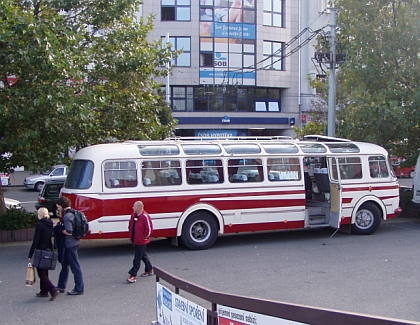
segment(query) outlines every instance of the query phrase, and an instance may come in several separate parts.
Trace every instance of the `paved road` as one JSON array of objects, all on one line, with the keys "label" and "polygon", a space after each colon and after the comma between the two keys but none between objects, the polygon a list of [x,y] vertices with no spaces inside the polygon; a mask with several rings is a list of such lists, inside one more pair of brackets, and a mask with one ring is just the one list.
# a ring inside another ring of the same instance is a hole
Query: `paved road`
[{"label": "paved road", "polygon": [[[149,245],[148,250],[152,263],[178,276],[203,286],[219,291],[281,301],[416,321],[420,321],[420,243],[420,219],[403,219],[384,222],[373,236],[357,236],[338,233],[326,245],[322,245],[333,230],[278,232],[227,236],[221,237],[213,248],[205,251],[190,251],[170,246],[166,240],[156,240]],[[133,257],[133,249],[127,240],[97,241],[83,241],[80,251],[80,257],[86,284],[85,295],[74,297],[60,295],[55,302],[35,297],[38,287],[25,287],[24,283],[29,243],[0,244],[0,324],[58,324],[62,325],[87,324],[128,324],[149,325],[155,318],[155,277],[141,278],[134,284],[127,284],[125,280]],[[58,270],[51,272],[51,278],[57,282]],[[71,290],[73,282],[71,278],[68,285]]]}]

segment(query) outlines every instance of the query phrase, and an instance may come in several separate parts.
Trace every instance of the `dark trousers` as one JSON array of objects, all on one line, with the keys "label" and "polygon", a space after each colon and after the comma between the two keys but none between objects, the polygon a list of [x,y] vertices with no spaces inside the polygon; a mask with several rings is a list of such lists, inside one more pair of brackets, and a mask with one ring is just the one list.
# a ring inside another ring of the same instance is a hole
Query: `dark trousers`
[{"label": "dark trousers", "polygon": [[55,287],[50,280],[48,274],[48,270],[42,269],[37,268],[37,272],[40,279],[40,294],[43,295],[48,295],[49,292],[51,295],[51,297],[56,290]]},{"label": "dark trousers", "polygon": [[69,267],[74,275],[74,280],[75,284],[74,291],[79,292],[84,292],[84,284],[83,277],[81,269],[78,258],[78,251],[79,245],[71,247],[65,247],[64,259],[62,264],[62,268],[60,272],[58,284],[58,288],[64,289],[66,288],[69,272]]},{"label": "dark trousers", "polygon": [[135,245],[135,253],[133,262],[133,266],[128,273],[133,276],[137,276],[137,274],[140,268],[141,261],[143,261],[145,265],[145,272],[148,272],[152,270],[152,265],[150,261],[146,252],[146,246],[148,245]]}]

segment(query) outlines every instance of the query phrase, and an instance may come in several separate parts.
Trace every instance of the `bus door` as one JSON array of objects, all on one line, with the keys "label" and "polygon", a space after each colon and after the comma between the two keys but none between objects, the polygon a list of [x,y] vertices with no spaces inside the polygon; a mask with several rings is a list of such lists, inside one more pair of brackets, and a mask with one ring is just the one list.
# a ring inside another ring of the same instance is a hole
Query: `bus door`
[{"label": "bus door", "polygon": [[329,226],[336,229],[340,227],[342,204],[341,206],[342,197],[341,180],[339,170],[338,159],[334,157],[329,157],[328,160],[330,184],[330,211]]}]

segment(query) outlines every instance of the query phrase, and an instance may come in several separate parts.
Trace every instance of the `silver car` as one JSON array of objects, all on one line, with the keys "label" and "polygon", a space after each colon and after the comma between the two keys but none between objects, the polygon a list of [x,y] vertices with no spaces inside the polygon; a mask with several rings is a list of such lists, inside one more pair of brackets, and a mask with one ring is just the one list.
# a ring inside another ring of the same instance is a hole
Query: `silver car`
[{"label": "silver car", "polygon": [[39,192],[41,191],[44,184],[47,180],[65,180],[69,171],[69,167],[65,165],[56,165],[51,168],[53,169],[41,174],[37,175],[33,175],[26,177],[23,184],[29,189],[33,189]]}]

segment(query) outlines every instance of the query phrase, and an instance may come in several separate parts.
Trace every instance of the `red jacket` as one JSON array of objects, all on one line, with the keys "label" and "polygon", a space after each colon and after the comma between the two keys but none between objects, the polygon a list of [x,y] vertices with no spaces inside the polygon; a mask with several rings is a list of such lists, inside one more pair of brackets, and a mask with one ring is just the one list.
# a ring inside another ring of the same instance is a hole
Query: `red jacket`
[{"label": "red jacket", "polygon": [[[128,229],[129,227],[129,237],[131,241],[132,241],[134,245],[147,245],[150,241],[150,237],[152,233],[153,229],[153,225],[152,220],[149,214],[144,210],[138,217],[137,214],[133,213],[130,219]],[[134,239],[133,237],[134,234]]]}]

